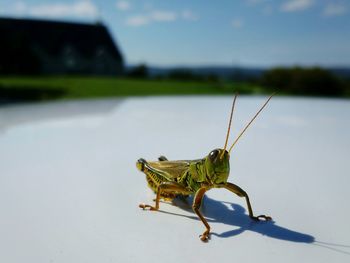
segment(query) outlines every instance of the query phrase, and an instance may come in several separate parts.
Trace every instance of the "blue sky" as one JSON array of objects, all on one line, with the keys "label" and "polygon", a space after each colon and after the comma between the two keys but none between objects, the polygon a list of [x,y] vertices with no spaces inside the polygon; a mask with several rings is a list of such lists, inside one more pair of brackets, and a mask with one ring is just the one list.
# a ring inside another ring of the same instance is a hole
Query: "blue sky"
[{"label": "blue sky", "polygon": [[218,1],[206,0],[107,0],[103,1],[89,0],[56,0],[52,1],[36,0],[19,1],[13,0],[0,0],[0,16],[46,18],[64,21],[94,22],[100,20],[106,23],[125,57],[128,64],[144,63],[161,66],[188,65],[225,65],[266,67],[282,65],[327,66],[350,66],[350,1],[346,0],[225,0]]}]

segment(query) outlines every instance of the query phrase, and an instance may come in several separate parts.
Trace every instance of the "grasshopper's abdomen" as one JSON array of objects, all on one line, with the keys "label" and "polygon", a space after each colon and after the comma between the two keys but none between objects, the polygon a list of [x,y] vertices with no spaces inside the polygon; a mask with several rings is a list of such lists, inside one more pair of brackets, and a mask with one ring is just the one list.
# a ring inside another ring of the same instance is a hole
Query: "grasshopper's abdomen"
[{"label": "grasshopper's abdomen", "polygon": [[[146,179],[149,187],[156,193],[157,193],[158,187],[161,183],[165,182],[169,182],[170,180],[153,168],[149,166],[146,160],[141,158],[137,161],[136,165],[138,169],[146,175]],[[173,198],[176,196],[174,195],[166,194],[162,194],[163,199],[164,198]]]}]

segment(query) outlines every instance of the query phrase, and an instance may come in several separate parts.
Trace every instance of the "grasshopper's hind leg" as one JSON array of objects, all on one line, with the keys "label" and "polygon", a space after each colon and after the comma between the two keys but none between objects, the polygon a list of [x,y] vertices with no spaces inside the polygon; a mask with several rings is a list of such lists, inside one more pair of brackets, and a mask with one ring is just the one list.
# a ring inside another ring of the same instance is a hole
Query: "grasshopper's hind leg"
[{"label": "grasshopper's hind leg", "polygon": [[250,202],[248,194],[242,189],[238,186],[232,183],[226,183],[224,187],[226,189],[236,194],[241,197],[245,197],[248,209],[250,219],[251,218],[257,221],[263,220],[268,221],[272,220],[273,219],[269,216],[264,215],[254,216],[252,208]]},{"label": "grasshopper's hind leg", "polygon": [[189,195],[190,193],[185,187],[175,182],[163,182],[158,186],[157,191],[157,193],[155,202],[155,206],[153,206],[145,204],[140,204],[139,207],[145,210],[145,209],[149,209],[150,210],[155,211],[159,209],[159,205],[160,199],[163,193],[174,193],[178,194]]}]

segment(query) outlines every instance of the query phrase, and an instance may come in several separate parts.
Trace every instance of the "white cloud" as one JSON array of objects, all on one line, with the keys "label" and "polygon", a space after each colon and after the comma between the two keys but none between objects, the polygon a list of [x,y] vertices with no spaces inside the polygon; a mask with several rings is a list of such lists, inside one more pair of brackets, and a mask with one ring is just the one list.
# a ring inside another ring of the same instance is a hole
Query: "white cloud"
[{"label": "white cloud", "polygon": [[177,14],[174,12],[169,11],[155,10],[150,13],[150,19],[153,21],[166,21],[164,22],[175,21],[177,18]]},{"label": "white cloud", "polygon": [[153,22],[171,22],[176,20],[177,18],[177,14],[173,12],[169,11],[168,11],[155,10],[147,14],[136,15],[128,17],[126,21],[126,25],[136,27],[143,26],[149,24]]},{"label": "white cloud", "polygon": [[146,25],[150,23],[151,22],[149,17],[144,15],[134,15],[136,16],[132,16],[128,18],[127,17],[126,24],[129,26],[137,27]]},{"label": "white cloud", "polygon": [[173,22],[179,19],[182,19],[188,21],[197,21],[199,18],[199,16],[189,10],[184,10],[181,14],[172,11],[160,10],[151,10],[151,11],[145,14],[134,15],[127,18],[126,21],[126,25],[136,27],[147,25],[152,23],[167,22]]},{"label": "white cloud", "polygon": [[272,6],[268,5],[266,6],[262,9],[262,13],[265,15],[271,15],[273,13],[273,9]]},{"label": "white cloud", "polygon": [[199,20],[199,16],[191,11],[192,10],[183,10],[182,15],[182,17],[184,20],[195,21]]},{"label": "white cloud", "polygon": [[13,6],[8,7],[6,13],[9,13],[9,15],[23,16],[46,17],[54,18],[67,17],[98,17],[98,10],[96,6],[90,1],[86,0],[77,1],[72,3],[53,3],[47,4],[29,5],[23,2],[17,2],[13,4]]},{"label": "white cloud", "polygon": [[268,0],[246,0],[246,1],[249,5],[253,5],[254,6],[265,2]]},{"label": "white cloud", "polygon": [[261,8],[261,13],[267,16],[272,14],[273,12],[273,8],[271,2],[274,0],[245,0],[246,4],[251,7],[255,8],[257,7]]},{"label": "white cloud", "polygon": [[231,23],[232,27],[236,28],[237,29],[241,28],[242,27],[244,23],[242,19],[236,18],[238,19],[234,19]]},{"label": "white cloud", "polygon": [[345,5],[339,4],[330,3],[330,4],[325,7],[323,14],[325,16],[329,16],[327,17],[334,16],[339,16],[343,15],[347,13],[347,7]]},{"label": "white cloud", "polygon": [[281,6],[281,10],[285,12],[294,12],[301,11],[305,10],[309,8],[314,4],[314,0],[288,0]]},{"label": "white cloud", "polygon": [[11,13],[11,10],[15,15],[24,14],[26,12],[27,8],[26,4],[23,2],[16,2],[13,6],[9,8]]},{"label": "white cloud", "polygon": [[129,2],[127,1],[121,0],[123,1],[117,1],[116,3],[116,7],[118,10],[125,11],[130,10],[131,6]]}]

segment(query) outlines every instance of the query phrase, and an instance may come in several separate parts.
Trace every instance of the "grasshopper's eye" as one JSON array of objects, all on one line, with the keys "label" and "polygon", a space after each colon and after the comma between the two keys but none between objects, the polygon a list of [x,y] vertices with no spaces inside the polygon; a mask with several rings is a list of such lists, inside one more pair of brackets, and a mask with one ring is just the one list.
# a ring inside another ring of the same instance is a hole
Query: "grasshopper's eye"
[{"label": "grasshopper's eye", "polygon": [[219,151],[218,150],[214,150],[210,152],[209,157],[210,160],[213,161],[215,160],[219,153]]}]

